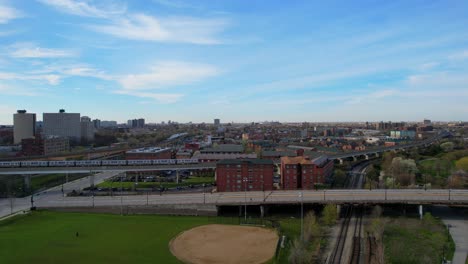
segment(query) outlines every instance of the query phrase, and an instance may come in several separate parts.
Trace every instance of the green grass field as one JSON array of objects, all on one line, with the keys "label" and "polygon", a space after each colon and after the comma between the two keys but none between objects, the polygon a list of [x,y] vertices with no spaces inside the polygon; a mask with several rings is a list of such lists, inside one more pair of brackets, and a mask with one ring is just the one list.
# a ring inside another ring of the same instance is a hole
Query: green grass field
[{"label": "green grass field", "polygon": [[[166,188],[170,188],[180,186],[188,186],[194,184],[210,184],[214,182],[214,177],[193,177],[182,181],[178,184],[174,182],[138,182],[138,188],[150,188],[155,187],[159,188],[161,186]],[[124,188],[132,188],[135,184],[135,182],[113,182],[107,181],[97,185],[97,187],[106,188],[120,188],[121,186]]]},{"label": "green grass field", "polygon": [[443,253],[447,259],[452,259],[455,248],[453,240],[448,236],[446,229],[440,220],[432,218],[429,221],[409,218],[391,218],[385,227],[384,237],[385,255],[386,263],[441,263]]},{"label": "green grass field", "polygon": [[[31,214],[0,222],[0,263],[4,264],[11,263],[180,263],[170,252],[168,246],[169,241],[179,233],[193,227],[217,222],[215,217],[201,217],[141,216],[127,216],[100,214],[61,213],[44,211],[38,211]],[[75,236],[78,231],[79,237]]]}]

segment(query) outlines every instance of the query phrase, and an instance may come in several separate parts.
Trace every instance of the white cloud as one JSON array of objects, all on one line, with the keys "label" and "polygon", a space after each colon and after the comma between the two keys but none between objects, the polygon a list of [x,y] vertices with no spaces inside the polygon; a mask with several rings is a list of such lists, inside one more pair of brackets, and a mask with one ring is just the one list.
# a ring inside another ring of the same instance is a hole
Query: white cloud
[{"label": "white cloud", "polygon": [[22,13],[19,11],[13,8],[6,6],[0,6],[0,24],[3,24],[7,23],[11,20],[18,18],[22,16]]},{"label": "white cloud", "polygon": [[11,95],[30,96],[37,96],[38,94],[30,89],[25,89],[17,86],[2,84],[0,84],[0,93],[3,95]]},{"label": "white cloud", "polygon": [[154,0],[152,1],[160,5],[172,8],[185,8],[198,9],[200,8],[196,6],[182,1],[176,0]]},{"label": "white cloud", "polygon": [[93,1],[88,1],[84,0],[80,1],[72,0],[37,0],[42,3],[53,7],[61,12],[79,16],[95,17],[102,18],[106,18],[124,13],[126,11],[126,7],[121,5],[113,4],[108,5],[104,6],[100,6],[92,5]]},{"label": "white cloud", "polygon": [[114,92],[114,93],[119,94],[129,95],[149,99],[153,99],[161,103],[174,103],[178,101],[184,96],[183,94],[175,93],[161,93],[143,92],[135,91],[123,90],[119,90]]},{"label": "white cloud", "polygon": [[55,58],[68,57],[75,56],[75,53],[70,51],[57,49],[53,49],[36,47],[22,47],[24,48],[19,48],[15,50],[10,53],[10,56],[16,58]]},{"label": "white cloud", "polygon": [[449,56],[449,59],[456,60],[461,60],[468,59],[468,50],[465,50],[463,51]]},{"label": "white cloud", "polygon": [[59,84],[61,80],[61,76],[54,74],[20,74],[5,72],[0,72],[0,80],[8,80],[6,81],[13,80],[18,80],[22,81],[26,80],[43,81],[44,81],[51,85],[57,85]]},{"label": "white cloud", "polygon": [[179,42],[197,44],[218,44],[222,42],[214,36],[226,27],[226,21],[218,19],[200,19],[184,17],[158,19],[152,16],[141,14],[132,14],[115,20],[107,24],[103,25],[96,25],[90,26],[91,29],[103,33],[126,39],[162,42]]},{"label": "white cloud", "polygon": [[174,86],[192,84],[204,80],[209,77],[216,76],[219,72],[214,66],[203,64],[199,64],[183,62],[161,62],[152,67],[149,73],[136,74],[126,75],[119,79],[119,81],[125,90],[147,90],[167,88]]}]

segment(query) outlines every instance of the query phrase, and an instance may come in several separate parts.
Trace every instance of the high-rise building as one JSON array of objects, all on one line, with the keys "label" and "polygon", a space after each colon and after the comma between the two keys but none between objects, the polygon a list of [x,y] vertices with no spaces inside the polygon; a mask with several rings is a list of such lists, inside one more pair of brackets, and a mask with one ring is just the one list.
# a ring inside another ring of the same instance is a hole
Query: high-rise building
[{"label": "high-rise building", "polygon": [[128,120],[127,122],[127,126],[131,128],[143,128],[145,125],[145,119],[141,118],[140,119],[136,119]]},{"label": "high-rise building", "polygon": [[220,124],[220,119],[214,119],[214,124],[215,126],[219,126]]},{"label": "high-rise building", "polygon": [[77,141],[81,140],[81,134],[80,113],[65,113],[65,110],[61,109],[58,113],[43,113],[43,122],[44,124],[43,133],[47,136],[51,135],[56,136],[68,137],[70,140]]},{"label": "high-rise building", "polygon": [[142,128],[145,126],[145,119],[141,118],[137,120],[137,127]]},{"label": "high-rise building", "polygon": [[16,114],[13,115],[14,132],[14,143],[17,144],[21,143],[22,139],[31,138],[35,136],[36,128],[36,114],[32,113],[26,113],[26,110],[18,110]]},{"label": "high-rise building", "polygon": [[100,126],[104,128],[112,128],[117,127],[117,121],[108,121],[104,120],[100,122]]},{"label": "high-rise building", "polygon": [[97,119],[95,119],[91,122],[93,122],[93,125],[96,130],[100,129],[101,127],[101,120]]},{"label": "high-rise building", "polygon": [[81,118],[81,137],[83,142],[90,142],[94,140],[94,133],[95,131],[94,124],[89,117],[85,116],[84,116],[82,117]]}]

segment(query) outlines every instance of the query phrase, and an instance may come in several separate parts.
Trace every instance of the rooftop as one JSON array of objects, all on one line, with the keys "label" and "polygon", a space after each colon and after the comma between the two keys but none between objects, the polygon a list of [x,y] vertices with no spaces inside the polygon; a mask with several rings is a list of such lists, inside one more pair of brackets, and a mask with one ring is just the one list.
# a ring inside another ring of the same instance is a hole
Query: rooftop
[{"label": "rooftop", "polygon": [[216,164],[227,165],[239,165],[245,163],[251,164],[266,165],[274,165],[273,161],[265,159],[223,159],[225,160],[221,160]]},{"label": "rooftop", "polygon": [[167,148],[151,147],[150,147],[144,147],[146,148],[142,148],[130,150],[125,153],[157,153],[167,151],[171,149]]},{"label": "rooftop", "polygon": [[201,150],[202,153],[213,152],[242,152],[244,151],[244,147],[242,145],[228,144],[217,145],[219,146],[212,148],[208,148]]}]

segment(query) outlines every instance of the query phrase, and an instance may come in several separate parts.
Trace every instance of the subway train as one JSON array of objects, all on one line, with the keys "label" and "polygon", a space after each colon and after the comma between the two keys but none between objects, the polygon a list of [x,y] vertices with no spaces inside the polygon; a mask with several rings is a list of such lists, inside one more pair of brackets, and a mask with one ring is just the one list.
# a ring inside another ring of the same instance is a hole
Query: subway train
[{"label": "subway train", "polygon": [[0,168],[8,168],[31,167],[73,167],[96,166],[138,166],[157,165],[190,164],[198,164],[200,160],[196,159],[160,159],[158,160],[82,160],[72,161],[74,160],[66,161],[0,161]]}]

